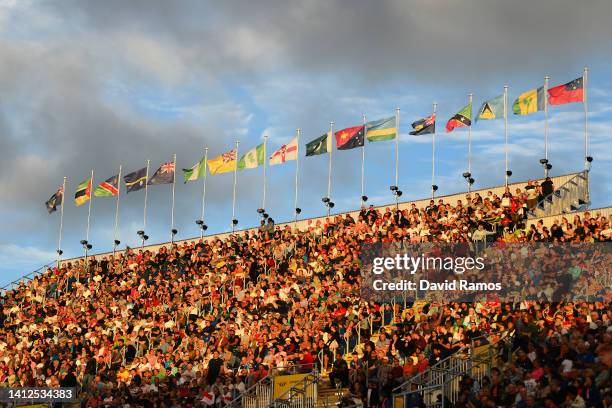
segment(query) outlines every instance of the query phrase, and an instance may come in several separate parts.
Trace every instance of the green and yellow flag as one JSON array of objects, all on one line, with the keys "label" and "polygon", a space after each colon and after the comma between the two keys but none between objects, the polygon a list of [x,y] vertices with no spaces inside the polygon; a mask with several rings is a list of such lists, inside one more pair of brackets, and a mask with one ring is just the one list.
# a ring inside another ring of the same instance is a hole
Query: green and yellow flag
[{"label": "green and yellow flag", "polygon": [[238,169],[242,170],[247,169],[255,168],[259,166],[264,164],[265,158],[264,145],[263,143],[246,152],[240,159],[238,163]]},{"label": "green and yellow flag", "polygon": [[206,164],[204,157],[190,169],[182,169],[184,177],[184,183],[187,183],[189,181],[194,181],[198,179],[203,177],[206,172]]},{"label": "green and yellow flag", "polygon": [[512,107],[514,115],[525,115],[539,111],[544,110],[544,92],[543,87],[538,87],[540,88],[530,90],[518,96],[514,102]]},{"label": "green and yellow flag", "polygon": [[75,206],[79,206],[85,203],[90,200],[91,196],[92,185],[93,179],[89,178],[78,185],[75,195]]},{"label": "green and yellow flag", "polygon": [[366,123],[366,137],[369,142],[373,142],[391,140],[395,138],[397,134],[396,124],[396,120],[395,116],[393,116]]}]

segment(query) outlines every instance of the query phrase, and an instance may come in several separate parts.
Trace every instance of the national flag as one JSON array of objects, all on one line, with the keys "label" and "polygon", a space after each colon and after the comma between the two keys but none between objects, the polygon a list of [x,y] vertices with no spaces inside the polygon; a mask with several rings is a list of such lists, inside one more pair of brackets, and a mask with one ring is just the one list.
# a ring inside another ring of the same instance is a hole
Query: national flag
[{"label": "national flag", "polygon": [[486,120],[499,119],[504,117],[504,95],[500,95],[500,96],[484,102],[481,107],[476,117],[476,121],[481,120]]},{"label": "national flag", "polygon": [[119,181],[119,177],[120,176],[116,175],[99,184],[94,191],[94,195],[97,197],[111,197],[119,195],[118,185]]},{"label": "national flag", "polygon": [[359,126],[351,127],[340,130],[335,133],[336,143],[336,148],[339,150],[346,150],[355,148],[360,147],[364,145],[364,125]]},{"label": "national flag", "polygon": [[543,87],[538,87],[540,88],[530,90],[518,96],[514,102],[512,107],[514,115],[525,115],[539,111],[544,110],[544,91]]},{"label": "national flag", "polygon": [[184,177],[184,183],[187,183],[189,181],[194,181],[204,176],[206,172],[206,162],[204,157],[190,169],[182,169]]},{"label": "national flag", "polygon": [[282,164],[288,161],[297,160],[298,152],[298,140],[296,136],[287,144],[283,145],[270,156],[269,164],[271,165]]},{"label": "national flag", "polygon": [[174,182],[175,170],[175,162],[168,162],[163,164],[162,164],[149,180],[148,185],[171,184]]},{"label": "national flag", "polygon": [[369,122],[365,124],[366,130],[366,137],[369,142],[373,142],[391,140],[397,136],[396,119],[393,115],[392,117],[385,118],[374,121]]},{"label": "national flag", "polygon": [[91,196],[92,185],[93,179],[89,178],[78,185],[75,195],[75,202],[76,206],[79,206],[90,200]]},{"label": "national flag", "polygon": [[417,135],[430,134],[435,133],[436,115],[432,114],[431,116],[421,119],[412,123],[411,125],[415,131],[410,132],[410,135]]},{"label": "national flag", "polygon": [[57,210],[57,206],[61,206],[63,196],[64,192],[63,186],[60,186],[56,192],[50,197],[50,199],[45,202],[45,205],[47,209],[49,214],[56,211]]},{"label": "national flag", "polygon": [[446,129],[447,132],[452,132],[455,128],[460,127],[466,127],[471,126],[472,108],[472,103],[470,103],[464,107],[447,122]]},{"label": "national flag", "polygon": [[207,406],[211,406],[214,404],[215,400],[215,394],[207,391],[204,391],[202,394],[201,402],[205,405]]},{"label": "national flag", "polygon": [[306,156],[311,156],[318,155],[330,152],[332,149],[332,136],[331,132],[327,132],[321,136],[311,141],[306,144]]},{"label": "national flag", "polygon": [[575,102],[583,102],[584,98],[583,85],[583,76],[567,83],[556,86],[547,90],[549,97],[548,102],[552,105],[557,105]]},{"label": "national flag", "polygon": [[238,169],[242,170],[245,169],[252,169],[264,164],[265,160],[265,147],[263,143],[246,152],[240,159],[238,165]]},{"label": "national flag", "polygon": [[208,160],[207,166],[209,170],[210,174],[219,174],[223,173],[232,172],[236,170],[237,160],[237,153],[236,149],[233,149],[215,158]]},{"label": "national flag", "polygon": [[139,190],[145,188],[147,181],[147,168],[145,167],[128,174],[124,176],[124,180],[126,187],[126,193]]}]

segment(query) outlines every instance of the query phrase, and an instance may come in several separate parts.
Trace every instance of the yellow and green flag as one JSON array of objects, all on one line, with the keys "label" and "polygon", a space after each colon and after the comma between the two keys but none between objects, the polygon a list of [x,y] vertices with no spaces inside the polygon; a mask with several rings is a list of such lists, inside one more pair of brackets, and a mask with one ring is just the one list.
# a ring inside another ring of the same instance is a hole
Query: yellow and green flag
[{"label": "yellow and green flag", "polygon": [[373,142],[391,140],[395,138],[397,134],[396,124],[396,120],[395,116],[393,116],[366,123],[366,137],[369,142]]},{"label": "yellow and green flag", "polygon": [[543,87],[538,87],[540,88],[530,90],[518,96],[514,102],[512,107],[514,115],[525,115],[539,111],[544,110],[544,92]]},{"label": "yellow and green flag", "polygon": [[203,156],[201,160],[189,169],[182,169],[184,177],[184,183],[187,183],[189,181],[194,181],[205,176],[206,170],[206,163]]},{"label": "yellow and green flag", "polygon": [[265,160],[265,147],[263,143],[246,152],[240,159],[238,163],[238,168],[239,170],[256,168],[257,167],[264,164]]},{"label": "yellow and green flag", "polygon": [[85,203],[90,200],[91,196],[92,184],[93,179],[89,178],[78,185],[75,195],[75,206],[79,206]]}]

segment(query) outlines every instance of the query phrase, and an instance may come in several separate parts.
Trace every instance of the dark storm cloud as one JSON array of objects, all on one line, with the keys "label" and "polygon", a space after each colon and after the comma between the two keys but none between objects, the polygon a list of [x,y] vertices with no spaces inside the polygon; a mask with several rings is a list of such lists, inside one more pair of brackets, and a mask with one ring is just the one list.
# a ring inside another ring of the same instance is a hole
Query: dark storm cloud
[{"label": "dark storm cloud", "polygon": [[496,77],[528,71],[548,72],[558,65],[592,62],[585,60],[592,50],[609,51],[612,28],[608,22],[612,9],[612,2],[605,0],[578,2],[573,0],[461,1],[456,0],[390,1],[349,0],[341,1],[264,1],[182,2],[180,7],[165,1],[127,1],[63,1],[47,3],[48,9],[69,20],[77,22],[81,28],[103,31],[124,30],[144,30],[153,35],[193,49],[186,57],[193,64],[207,64],[226,73],[244,73],[255,70],[272,73],[282,65],[301,71],[336,77],[340,74],[368,78],[377,82],[400,79],[430,80],[438,77],[464,79],[492,75]]}]

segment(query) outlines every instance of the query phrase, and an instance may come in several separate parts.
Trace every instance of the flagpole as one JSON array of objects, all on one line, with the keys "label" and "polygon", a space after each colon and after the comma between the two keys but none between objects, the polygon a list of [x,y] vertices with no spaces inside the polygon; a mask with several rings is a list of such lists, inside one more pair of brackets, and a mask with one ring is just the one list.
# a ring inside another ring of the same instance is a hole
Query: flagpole
[{"label": "flagpole", "polygon": [[364,142],[362,148],[362,153],[361,176],[361,196],[360,201],[362,207],[365,203],[364,199],[365,179],[365,139],[367,134],[366,123],[366,116],[367,115],[363,114],[364,139]]},{"label": "flagpole", "polygon": [[587,95],[588,73],[588,67],[585,67],[583,74],[583,103],[585,116],[584,127],[584,144],[585,166],[588,168],[590,162],[588,152],[588,112]]},{"label": "flagpole", "polygon": [[262,207],[261,207],[265,212],[266,204],[266,178],[267,150],[267,146],[268,136],[264,134],[264,148],[263,146],[264,151],[263,156],[264,156],[263,171],[263,190]]},{"label": "flagpole", "polygon": [[[399,183],[399,136],[400,134],[399,130],[400,120],[400,109],[398,106],[396,109],[396,132],[395,155],[395,186],[399,188],[398,181]],[[400,199],[399,198],[396,194],[396,201]]]},{"label": "flagpole", "polygon": [[174,243],[174,237],[176,233],[176,231],[174,227],[174,219],[175,201],[175,197],[176,175],[176,156],[177,158],[176,152],[173,156],[174,171],[173,174],[172,196],[171,213],[171,243]]},{"label": "flagpole", "polygon": [[201,232],[200,237],[202,238],[204,233],[203,224],[204,226],[205,204],[206,191],[207,171],[207,165],[208,147],[205,147],[204,150],[205,153],[204,158],[204,171],[203,184],[202,205],[201,218],[202,222],[201,229],[200,227]]},{"label": "flagpole", "polygon": [[[435,143],[436,129],[434,125],[434,131],[432,137],[432,186],[431,195],[432,199],[433,199],[435,195],[435,191],[437,190],[435,183]],[[433,114],[435,117],[437,107],[437,103],[433,102]]]},{"label": "flagpole", "polygon": [[65,175],[63,179],[62,190],[62,195],[60,213],[60,225],[59,230],[58,247],[57,252],[58,256],[57,261],[57,266],[59,269],[62,252],[61,247],[63,228],[64,203],[64,200],[66,192],[66,186],[67,178]]},{"label": "flagpole", "polygon": [[148,190],[149,174],[150,160],[147,160],[146,170],[145,187],[144,207],[143,214],[143,228],[142,243],[142,247],[144,247],[145,238],[144,237],[146,233],[146,226],[147,204]]},{"label": "flagpole", "polygon": [[[468,173],[470,173],[470,179],[471,177],[471,129],[472,125],[471,124],[471,120],[472,116],[470,111],[470,126],[468,126]],[[469,104],[471,108],[473,100],[473,95],[471,92],[469,95]],[[468,179],[468,192],[471,192],[471,184],[469,178]]]},{"label": "flagpole", "polygon": [[328,155],[329,159],[328,176],[328,181],[327,198],[329,201],[327,203],[327,216],[329,216],[331,208],[328,204],[331,202],[331,184],[332,164],[333,138],[334,137],[333,128],[334,123],[332,120],[330,123],[330,134],[328,137],[331,139],[326,144],[326,146],[331,144],[331,148],[329,150]]},{"label": "flagpole", "polygon": [[295,216],[294,221],[297,221],[298,215],[299,215],[298,210],[298,186],[299,164],[299,144],[301,132],[301,131],[300,127],[296,130],[297,132],[296,140],[297,144],[296,157],[295,181],[295,191],[294,206]]},{"label": "flagpole", "polygon": [[93,196],[92,192],[93,186],[94,170],[92,168],[91,172],[90,185],[91,186],[90,191],[90,197],[88,209],[87,227],[86,230],[86,241],[90,241],[89,240],[90,220],[92,204],[93,200]]},{"label": "flagpole", "polygon": [[236,140],[235,146],[235,164],[234,175],[233,190],[232,213],[232,224],[231,228],[232,234],[235,230],[235,225],[237,224],[237,220],[235,218],[236,191],[237,181],[238,159],[238,154],[239,142],[240,141]]},{"label": "flagpole", "polygon": [[504,104],[504,133],[505,143],[504,147],[505,159],[505,186],[507,186],[509,182],[509,156],[508,133],[508,122],[507,118],[508,114],[508,87],[506,84],[504,87],[504,94],[503,98]]},{"label": "flagpole", "polygon": [[119,171],[117,181],[118,185],[117,186],[117,190],[116,209],[115,216],[114,231],[113,252],[113,256],[115,251],[118,244],[117,243],[118,222],[119,214],[119,208],[121,189],[121,187],[122,165],[119,166]]},{"label": "flagpole", "polygon": [[544,138],[545,136],[544,145],[546,163],[544,165],[544,176],[548,178],[548,171],[549,173],[548,166],[548,88],[550,76],[545,76],[544,83],[544,88],[543,92],[544,94],[544,113],[545,117],[544,130]]}]

